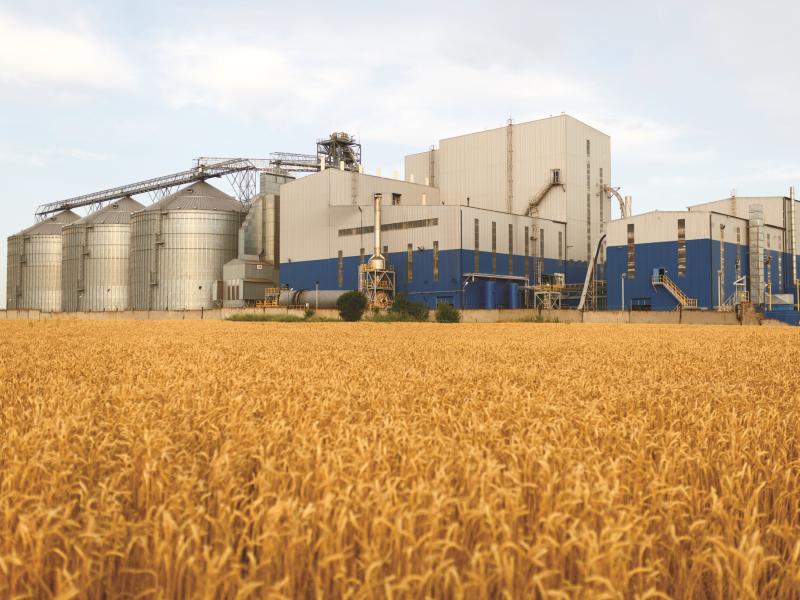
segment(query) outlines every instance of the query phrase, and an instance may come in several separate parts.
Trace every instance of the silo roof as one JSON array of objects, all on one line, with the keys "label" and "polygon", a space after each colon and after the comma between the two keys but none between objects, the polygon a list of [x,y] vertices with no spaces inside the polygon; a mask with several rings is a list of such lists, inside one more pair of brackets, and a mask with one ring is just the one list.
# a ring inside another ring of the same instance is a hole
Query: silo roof
[{"label": "silo roof", "polygon": [[71,211],[64,211],[49,217],[45,220],[23,230],[16,234],[16,236],[43,235],[61,235],[62,227],[78,220],[80,216]]},{"label": "silo roof", "polygon": [[193,183],[173,194],[145,208],[144,211],[187,210],[209,210],[242,212],[244,209],[240,202],[216,188],[203,181]]},{"label": "silo roof", "polygon": [[74,223],[74,225],[126,224],[129,224],[131,213],[144,209],[144,205],[131,198],[129,195],[125,197],[114,201],[103,208],[87,215]]}]

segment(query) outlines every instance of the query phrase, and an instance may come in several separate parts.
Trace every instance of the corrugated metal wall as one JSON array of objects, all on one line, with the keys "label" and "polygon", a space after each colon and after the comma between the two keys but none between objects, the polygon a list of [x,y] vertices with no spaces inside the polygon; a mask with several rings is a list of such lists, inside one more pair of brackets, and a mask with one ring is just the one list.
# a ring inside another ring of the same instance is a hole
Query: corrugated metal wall
[{"label": "corrugated metal wall", "polygon": [[[393,210],[409,208],[416,219],[426,214],[422,203],[431,208],[441,207],[438,189],[396,180],[336,170],[327,170],[321,173],[308,176],[281,187],[280,233],[282,262],[309,260],[336,255],[339,249],[338,229],[373,225],[373,194],[383,193],[384,221],[388,223],[390,219],[401,219],[399,211],[394,217]],[[392,206],[392,194],[399,194],[399,206]],[[366,246],[372,248],[372,241]]]},{"label": "corrugated metal wall", "polygon": [[[436,149],[406,156],[405,159],[404,169],[405,181],[412,182],[412,177],[414,183],[428,185],[436,187],[440,186],[439,175],[440,171],[439,164],[439,151]],[[433,177],[431,177],[431,165],[433,165]]]},{"label": "corrugated metal wall", "polygon": [[[506,127],[441,140],[438,156],[441,171],[437,181],[444,204],[469,204],[473,207],[508,212],[508,189],[510,176],[512,188],[512,213],[523,214],[531,201],[551,179],[551,169],[560,169],[564,187],[552,188],[538,208],[538,217],[567,223],[566,235],[570,240],[569,259],[587,261],[611,216],[611,202],[601,190],[601,183],[613,184],[610,162],[610,137],[566,115],[513,125],[510,137]],[[407,157],[409,169],[422,167],[419,154]],[[512,170],[508,170],[510,140]]]}]

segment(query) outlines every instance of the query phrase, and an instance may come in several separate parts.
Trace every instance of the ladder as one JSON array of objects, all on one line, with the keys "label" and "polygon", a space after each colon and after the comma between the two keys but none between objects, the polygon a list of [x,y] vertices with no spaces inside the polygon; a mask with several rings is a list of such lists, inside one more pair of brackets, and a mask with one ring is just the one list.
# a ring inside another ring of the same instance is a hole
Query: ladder
[{"label": "ladder", "polygon": [[653,286],[660,285],[666,289],[679,303],[681,307],[689,309],[695,309],[698,307],[698,303],[697,299],[690,298],[684,294],[680,288],[664,273],[654,273],[652,279]]}]

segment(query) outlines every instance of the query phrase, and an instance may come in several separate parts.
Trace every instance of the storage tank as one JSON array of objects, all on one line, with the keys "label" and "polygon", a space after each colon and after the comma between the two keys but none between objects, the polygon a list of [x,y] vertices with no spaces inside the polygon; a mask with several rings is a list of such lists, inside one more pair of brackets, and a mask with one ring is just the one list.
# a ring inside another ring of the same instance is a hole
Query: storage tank
[{"label": "storage tank", "polygon": [[66,211],[57,214],[8,238],[7,271],[7,309],[31,309],[49,312],[57,312],[61,310],[62,240],[62,227],[77,220],[80,216],[70,211]]},{"label": "storage tank", "polygon": [[224,264],[237,256],[238,232],[245,210],[239,202],[205,182],[197,182],[131,216],[130,307],[135,310],[193,310],[213,307],[214,282],[222,279]]},{"label": "storage tank", "polygon": [[66,312],[83,311],[105,311],[124,310],[128,308],[129,282],[130,228],[131,214],[145,207],[130,197],[125,197],[65,227],[63,231],[62,275],[62,310]]}]

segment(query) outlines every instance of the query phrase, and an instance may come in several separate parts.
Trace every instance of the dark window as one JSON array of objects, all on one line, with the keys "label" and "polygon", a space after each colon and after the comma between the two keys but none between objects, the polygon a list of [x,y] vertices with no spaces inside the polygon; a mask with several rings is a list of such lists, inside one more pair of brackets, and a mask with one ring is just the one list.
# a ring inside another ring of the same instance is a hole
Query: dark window
[{"label": "dark window", "polygon": [[343,287],[343,251],[339,250],[338,253],[338,287],[341,288]]},{"label": "dark window", "polygon": [[529,259],[530,251],[529,228],[525,226],[524,231],[524,263],[523,267],[524,271],[523,273],[526,278],[529,276]]},{"label": "dark window", "polygon": [[479,219],[475,218],[474,221],[474,272],[480,272],[479,251]]},{"label": "dark window", "polygon": [[411,282],[413,279],[413,244],[409,243],[407,246],[407,282]]},{"label": "dark window", "polygon": [[633,224],[627,224],[627,278],[635,278],[635,249],[634,226]]},{"label": "dark window", "polygon": [[685,219],[678,219],[677,223],[678,229],[678,276],[685,276],[686,272],[686,260],[685,227]]},{"label": "dark window", "polygon": [[439,281],[439,242],[434,240],[433,245],[433,281]]},{"label": "dark window", "polygon": [[508,273],[513,275],[513,225],[509,223],[508,228]]},{"label": "dark window", "polygon": [[491,269],[492,273],[496,273],[496,253],[497,239],[496,222],[492,221],[492,242],[491,265]]}]

